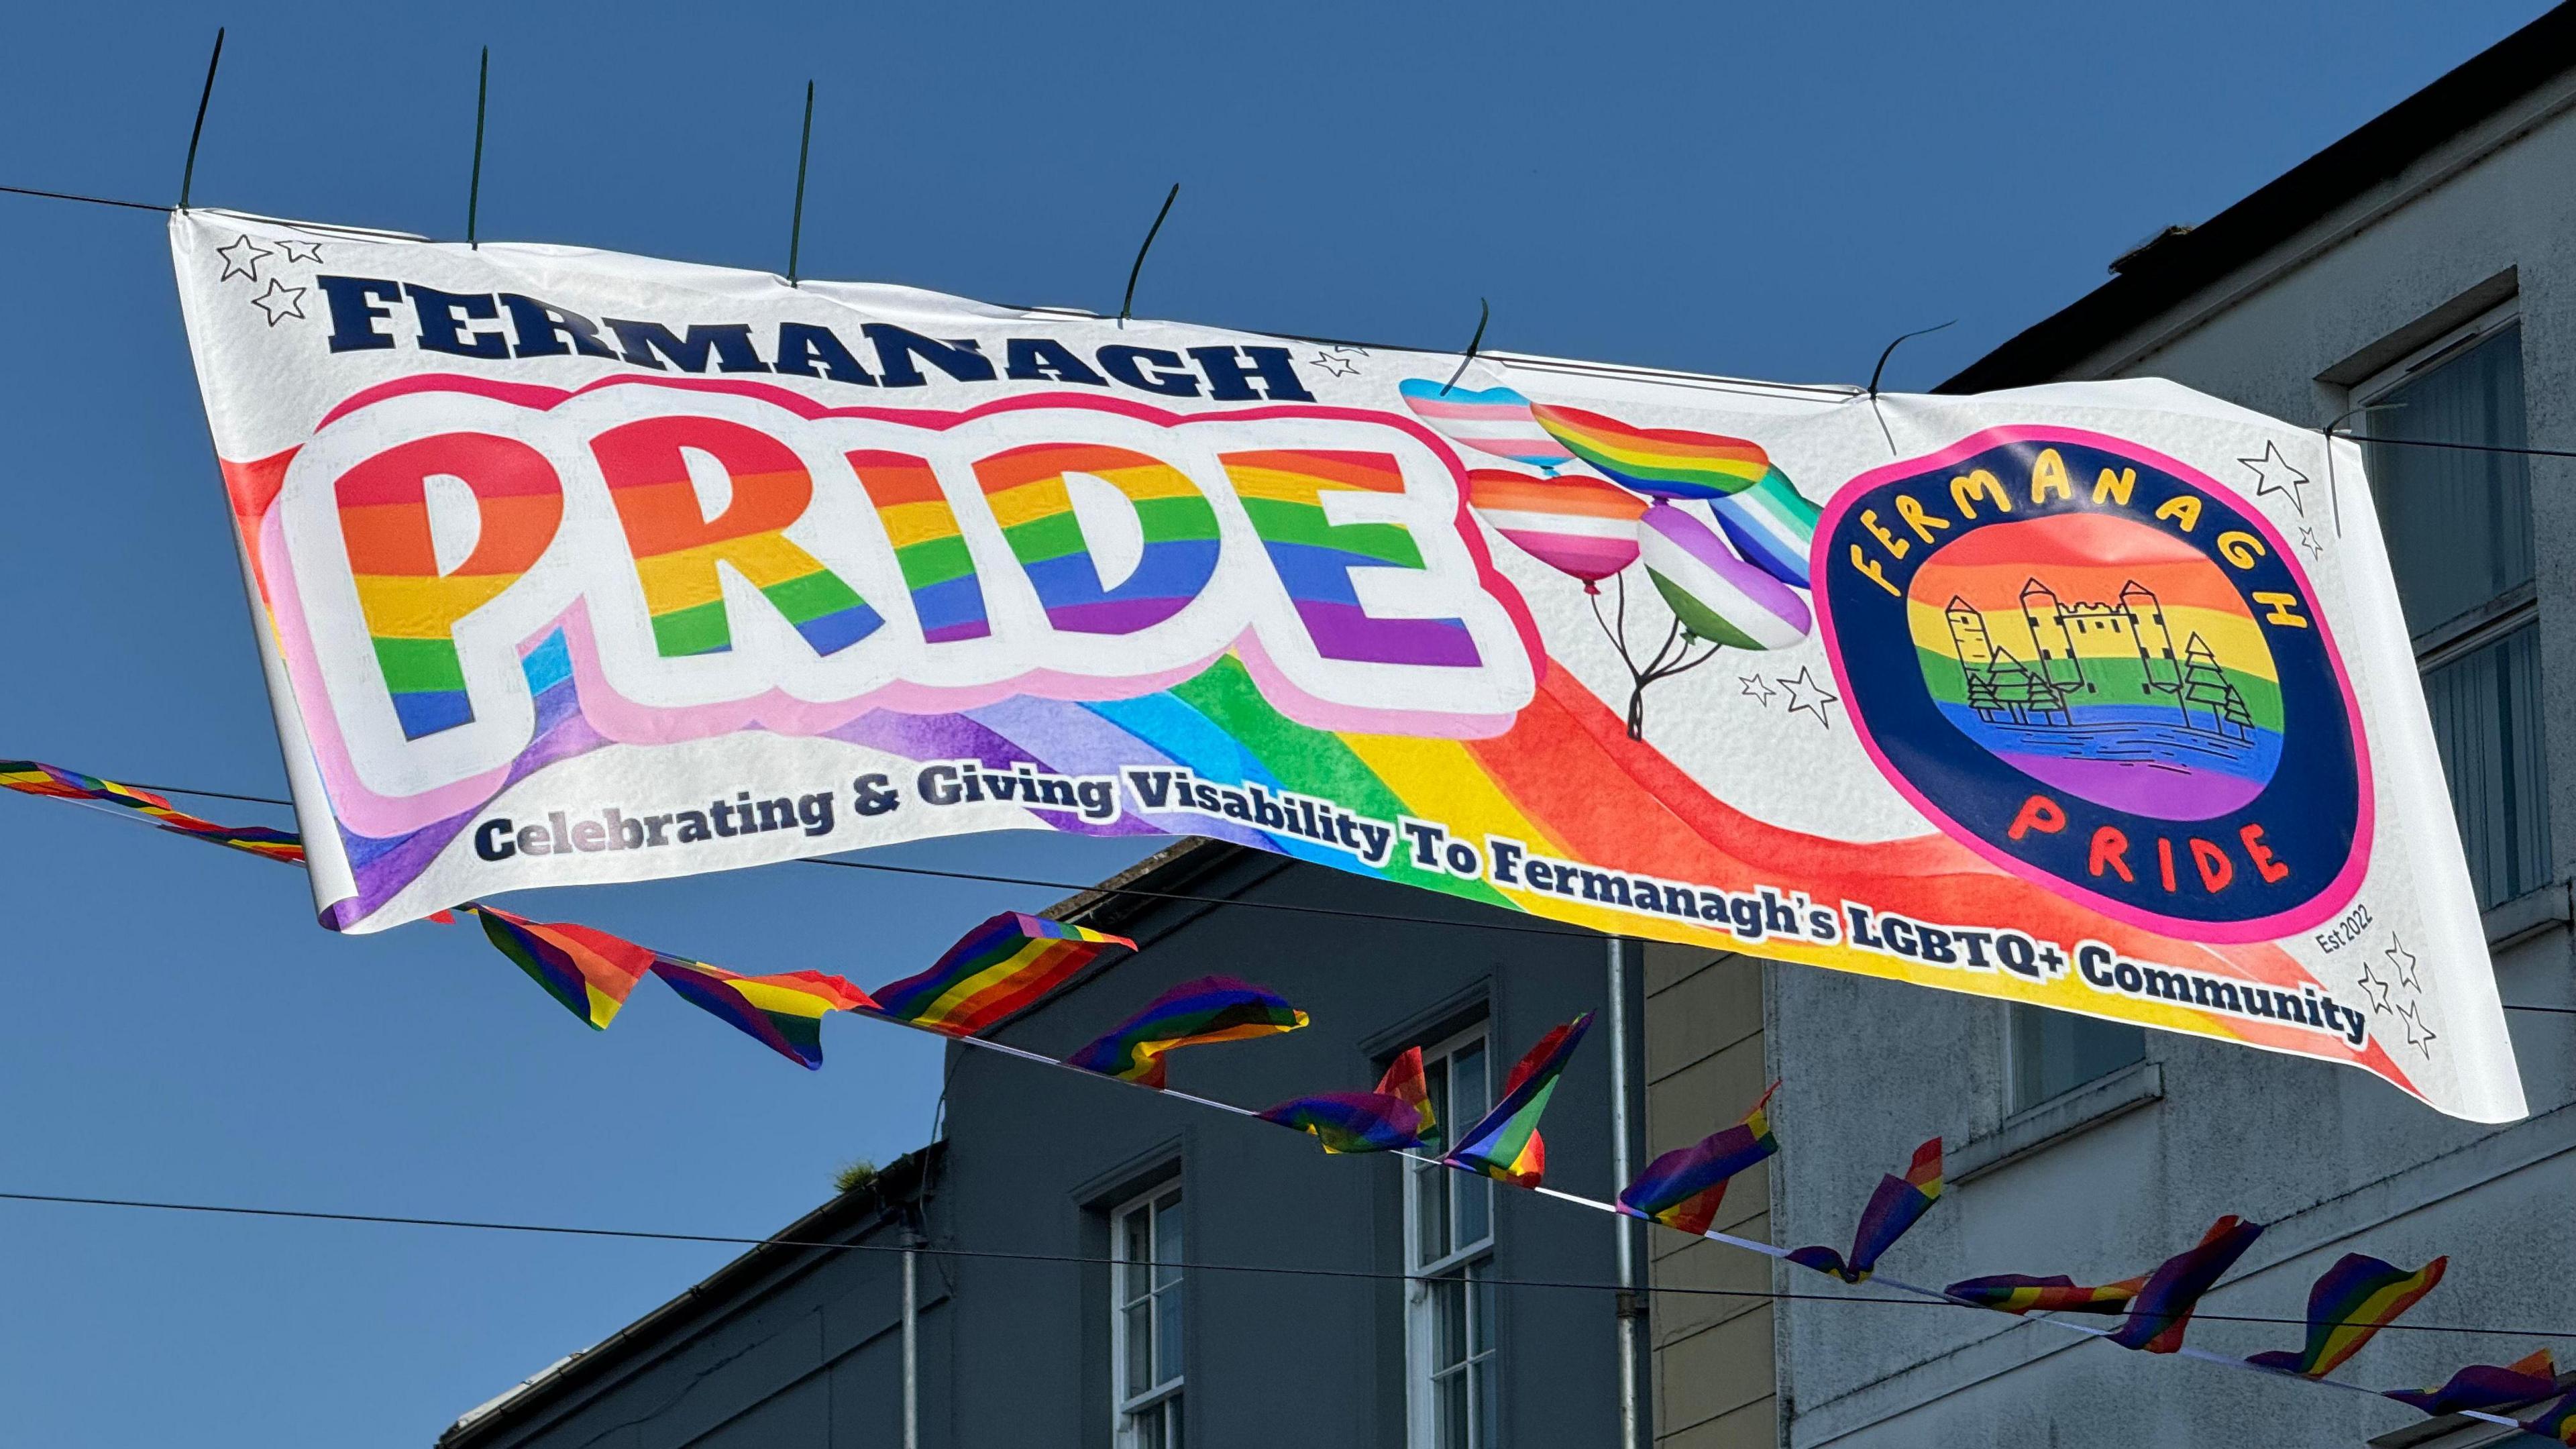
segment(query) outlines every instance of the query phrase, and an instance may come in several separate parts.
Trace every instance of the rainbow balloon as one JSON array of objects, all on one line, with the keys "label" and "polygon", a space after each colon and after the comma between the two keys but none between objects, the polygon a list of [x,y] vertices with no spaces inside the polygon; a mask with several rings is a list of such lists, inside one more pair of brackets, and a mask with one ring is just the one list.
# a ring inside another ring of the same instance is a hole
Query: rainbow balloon
[{"label": "rainbow balloon", "polygon": [[1717,532],[1694,516],[1669,503],[1659,502],[1641,520],[1641,558],[1659,593],[1690,633],[1715,643],[1743,649],[1787,648],[1806,636],[1813,622],[1809,607],[1795,591],[1733,553]]},{"label": "rainbow balloon", "polygon": [[1619,572],[1639,557],[1638,521],[1648,507],[1643,500],[1601,479],[1579,474],[1543,479],[1499,469],[1477,469],[1469,473],[1469,501],[1477,516],[1537,560],[1584,582],[1589,593],[1598,581]]},{"label": "rainbow balloon", "polygon": [[1425,379],[1407,379],[1398,386],[1405,403],[1417,416],[1457,445],[1552,473],[1572,460],[1573,454],[1534,417],[1531,401],[1508,386],[1481,390],[1449,388]]},{"label": "rainbow balloon", "polygon": [[1750,488],[1714,499],[1710,505],[1723,531],[1743,557],[1780,581],[1801,589],[1811,587],[1809,560],[1819,509],[1802,496],[1775,466]]},{"label": "rainbow balloon", "polygon": [[1772,470],[1763,448],[1747,440],[1686,430],[1639,428],[1606,416],[1573,408],[1539,405],[1530,409],[1536,421],[1576,457],[1639,492],[1671,499],[1712,499],[1745,490]]}]

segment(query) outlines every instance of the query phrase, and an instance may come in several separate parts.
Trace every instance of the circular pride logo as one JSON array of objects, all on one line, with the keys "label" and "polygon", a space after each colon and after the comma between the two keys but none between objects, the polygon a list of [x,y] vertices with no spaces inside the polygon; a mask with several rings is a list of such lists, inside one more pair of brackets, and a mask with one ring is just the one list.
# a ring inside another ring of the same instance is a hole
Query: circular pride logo
[{"label": "circular pride logo", "polygon": [[2266,940],[2313,925],[2344,904],[2365,870],[2372,804],[2357,706],[2306,579],[2283,538],[2242,499],[2185,464],[2108,436],[2047,427],[1980,432],[1937,455],[1876,470],[1840,491],[1820,521],[1814,568],[1824,639],[1857,731],[1882,772],[1925,815],[1995,864],[2121,919],[2185,939]]}]

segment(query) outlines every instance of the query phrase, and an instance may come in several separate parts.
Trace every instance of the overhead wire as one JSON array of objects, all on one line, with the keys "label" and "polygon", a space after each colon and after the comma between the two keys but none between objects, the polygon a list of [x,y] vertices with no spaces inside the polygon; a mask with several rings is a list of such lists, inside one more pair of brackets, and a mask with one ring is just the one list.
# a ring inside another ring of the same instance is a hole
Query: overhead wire
[{"label": "overhead wire", "polygon": [[[324,1210],[0,1190],[0,1201],[53,1206],[97,1207],[275,1220],[431,1228],[755,1248],[787,1248],[826,1252],[902,1253],[906,1247],[822,1238],[757,1237],[745,1235]],[[1926,1298],[1856,1293],[1819,1293],[1650,1283],[1642,1291],[1671,1295],[1898,1306],[1972,1306]],[[1417,1281],[1424,1275],[1402,1271],[1234,1261],[1191,1260],[1163,1265],[1186,1271],[1374,1281]],[[955,1259],[1040,1263],[1087,1267],[1114,1266],[1118,1260],[1108,1256],[956,1247],[928,1243],[910,1250]],[[2528,1327],[2396,1322],[2379,1331],[2576,1340],[2576,1331]],[[1617,1283],[1582,1279],[1496,1277],[1478,1280],[1497,1287],[1614,1293],[1623,1291]],[[2305,1327],[2308,1318],[2276,1315],[2224,1314],[2194,1311],[2192,1321]]]}]

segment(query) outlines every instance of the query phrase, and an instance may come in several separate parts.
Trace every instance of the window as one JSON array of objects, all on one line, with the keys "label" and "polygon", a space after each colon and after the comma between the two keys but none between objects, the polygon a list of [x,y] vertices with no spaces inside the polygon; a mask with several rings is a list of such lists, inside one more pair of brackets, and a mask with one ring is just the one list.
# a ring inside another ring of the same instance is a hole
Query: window
[{"label": "window", "polygon": [[1115,1377],[1116,1442],[1120,1449],[1179,1449],[1183,1442],[1182,1271],[1184,1244],[1181,1189],[1174,1182],[1120,1207],[1112,1216],[1113,1268],[1112,1364]]},{"label": "window", "polygon": [[2015,1003],[2010,1005],[2007,1056],[2012,1112],[2028,1109],[2145,1059],[2145,1032],[2137,1025],[2103,1020],[2045,1008]]},{"label": "window", "polygon": [[[1489,1449],[1496,1443],[1492,1264],[1493,1238],[1493,1183],[1429,1163],[1406,1163],[1408,1306],[1408,1405],[1413,1449]],[[1487,1033],[1482,1026],[1424,1050],[1428,1096],[1441,1131],[1452,1134],[1483,1117],[1493,1100]]]},{"label": "window", "polygon": [[2526,447],[2519,323],[2510,306],[2463,328],[2355,390],[2355,402],[2366,405],[2367,461],[2472,879],[2482,905],[2491,906],[2546,884],[2552,875],[2538,671],[2537,610],[2527,457],[2407,444],[2431,442]]}]

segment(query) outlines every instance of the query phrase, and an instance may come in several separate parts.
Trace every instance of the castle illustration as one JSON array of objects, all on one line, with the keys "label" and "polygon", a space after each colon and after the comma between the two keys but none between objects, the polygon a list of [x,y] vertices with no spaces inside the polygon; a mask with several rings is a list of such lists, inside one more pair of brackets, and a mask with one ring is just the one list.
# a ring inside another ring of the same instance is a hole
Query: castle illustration
[{"label": "castle illustration", "polygon": [[2028,729],[2074,729],[2076,707],[2172,708],[2181,728],[2239,742],[2250,741],[2255,728],[2251,709],[2204,638],[2195,630],[2177,653],[2161,602],[2153,591],[2131,579],[2112,602],[2067,601],[2034,576],[2018,595],[2021,624],[2034,657],[2026,661],[1996,642],[1989,616],[1955,594],[1944,610],[1954,656],[1963,674],[1967,706],[1987,724]]}]

